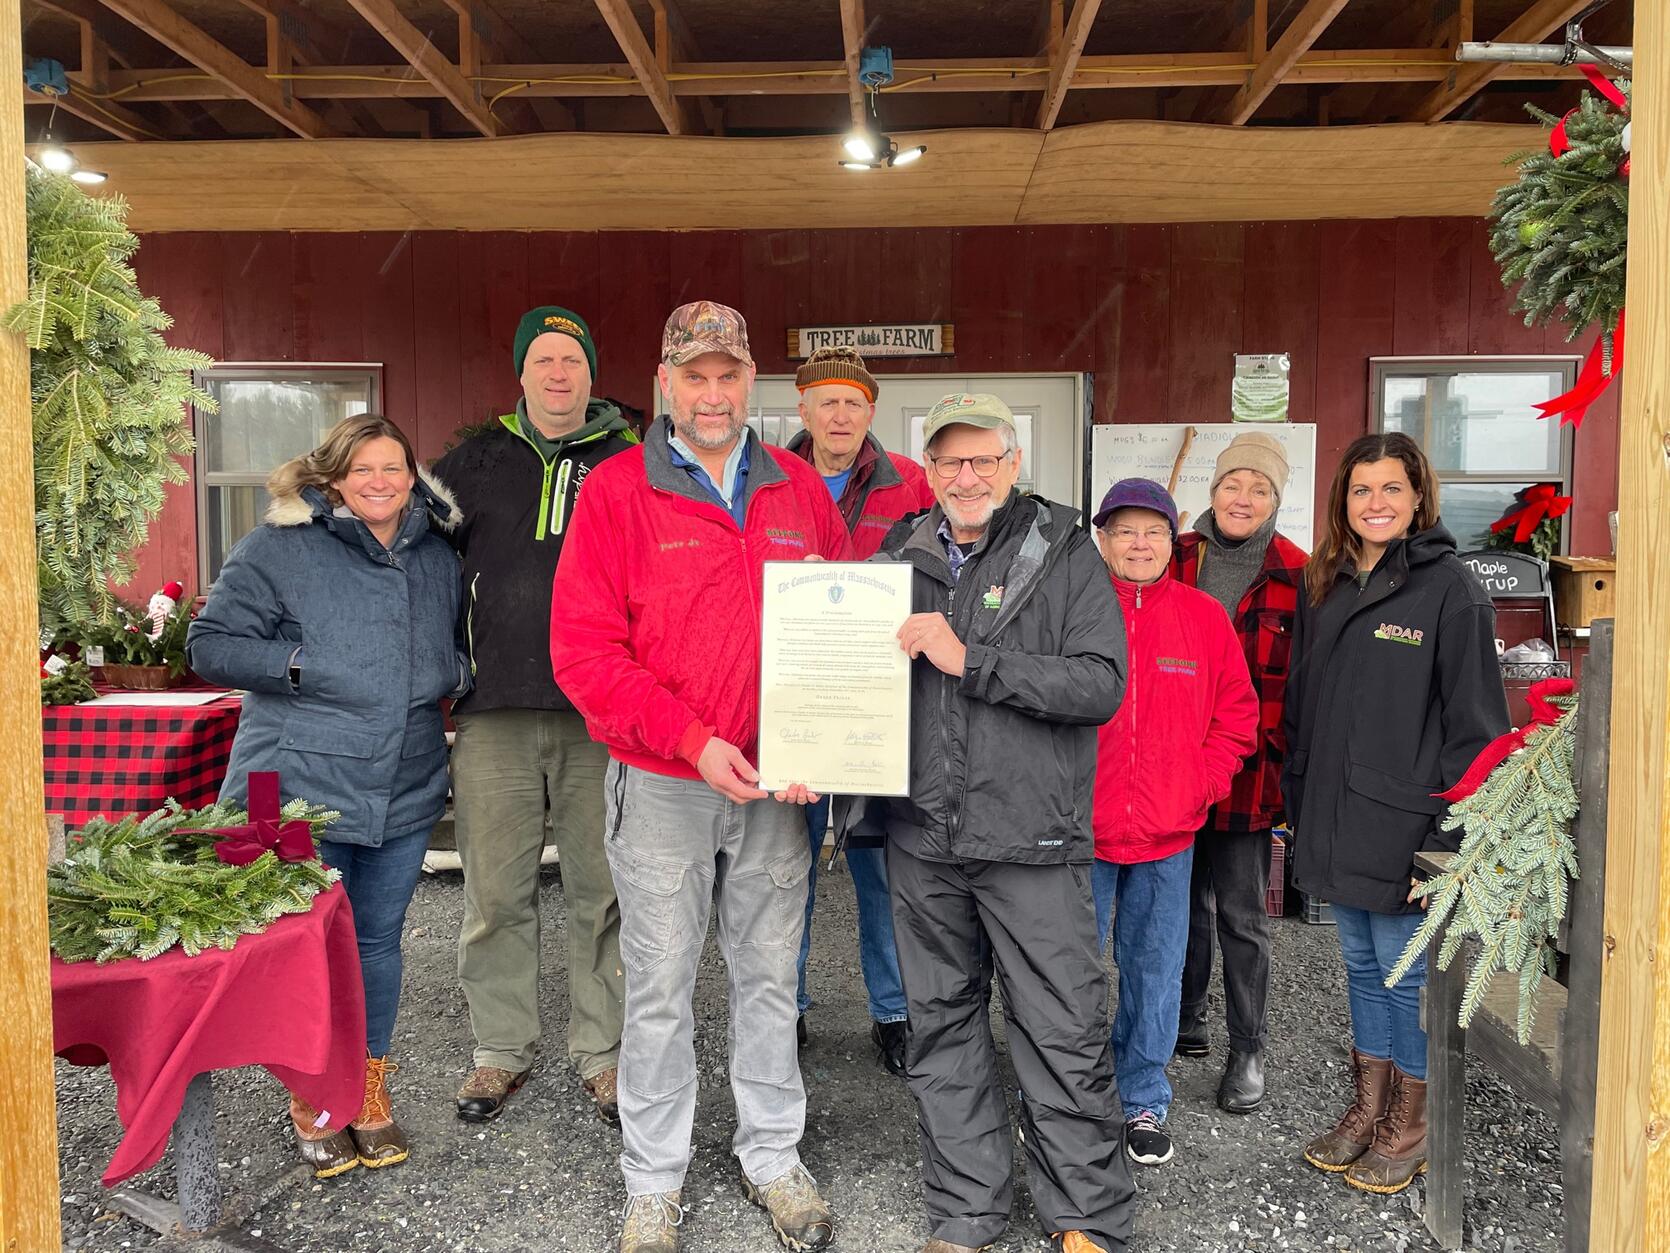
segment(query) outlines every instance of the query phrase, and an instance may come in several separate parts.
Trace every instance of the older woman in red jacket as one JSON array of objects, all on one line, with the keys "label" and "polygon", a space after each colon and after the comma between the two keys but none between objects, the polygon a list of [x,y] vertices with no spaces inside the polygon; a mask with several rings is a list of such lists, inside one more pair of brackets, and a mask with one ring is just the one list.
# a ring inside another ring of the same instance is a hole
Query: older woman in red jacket
[{"label": "older woman in red jacket", "polygon": [[1149,479],[1127,479],[1113,485],[1094,518],[1098,542],[1124,613],[1128,655],[1127,689],[1119,711],[1100,731],[1092,823],[1096,848],[1091,880],[1102,944],[1113,929],[1119,976],[1119,999],[1112,1037],[1118,1088],[1127,1119],[1126,1151],[1133,1162],[1158,1166],[1170,1160],[1173,1149],[1164,1124],[1172,1093],[1164,1070],[1176,1042],[1182,969],[1189,924],[1189,892],[1195,836],[1211,806],[1227,797],[1243,758],[1253,751],[1259,709],[1241,647],[1222,604],[1168,575],[1179,523],[1171,495]]}]

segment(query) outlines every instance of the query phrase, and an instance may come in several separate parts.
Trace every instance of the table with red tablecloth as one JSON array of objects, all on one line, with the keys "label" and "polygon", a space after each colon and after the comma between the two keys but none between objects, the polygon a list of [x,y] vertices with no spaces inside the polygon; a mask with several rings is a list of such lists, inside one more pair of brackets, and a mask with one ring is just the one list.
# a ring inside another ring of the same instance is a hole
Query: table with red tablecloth
[{"label": "table with red tablecloth", "polygon": [[330,1127],[343,1128],[360,1113],[366,1053],[363,988],[351,910],[340,883],[319,894],[308,913],[282,916],[263,933],[241,937],[231,950],[209,949],[192,958],[177,947],[150,961],[128,958],[107,963],[51,961],[54,1050],[75,1065],[109,1064],[117,1092],[117,1111],[125,1133],[102,1179],[111,1187],[159,1160],[193,1078],[214,1071],[258,1064],[327,1116]]},{"label": "table with red tablecloth", "polygon": [[42,706],[46,812],[61,815],[72,830],[94,817],[114,819],[155,810],[171,797],[187,808],[207,807],[216,799],[227,768],[241,708],[241,697],[229,694],[202,705],[172,706],[109,704]]}]

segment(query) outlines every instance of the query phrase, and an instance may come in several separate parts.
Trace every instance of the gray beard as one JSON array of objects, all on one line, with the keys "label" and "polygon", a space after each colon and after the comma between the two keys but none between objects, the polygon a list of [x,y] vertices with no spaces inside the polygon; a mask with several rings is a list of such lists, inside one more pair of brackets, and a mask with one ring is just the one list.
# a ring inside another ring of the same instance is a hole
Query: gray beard
[{"label": "gray beard", "polygon": [[695,420],[694,414],[681,415],[674,413],[673,424],[678,437],[689,445],[711,451],[725,448],[731,445],[747,423],[744,415],[732,413],[732,424],[723,436],[707,436],[702,433]]}]

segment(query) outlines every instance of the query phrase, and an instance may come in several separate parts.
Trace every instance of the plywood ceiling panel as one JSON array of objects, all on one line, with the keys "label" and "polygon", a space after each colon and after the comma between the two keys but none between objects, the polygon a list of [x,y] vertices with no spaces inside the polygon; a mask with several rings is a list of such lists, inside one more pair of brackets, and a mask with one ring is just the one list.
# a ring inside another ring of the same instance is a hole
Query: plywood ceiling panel
[{"label": "plywood ceiling panel", "polygon": [[1394,217],[1484,213],[1505,175],[1503,159],[1535,143],[1536,127],[1476,124],[1342,128],[1223,128],[1172,123],[1104,122],[1044,133],[1012,128],[926,132],[909,137],[929,144],[929,157],[907,168],[861,173],[841,170],[829,138],[730,139],[624,135],[554,134],[472,141],[187,142],[81,145],[82,161],[112,174],[108,188],[131,202],[131,224],[139,230],[610,229],[748,229]]}]

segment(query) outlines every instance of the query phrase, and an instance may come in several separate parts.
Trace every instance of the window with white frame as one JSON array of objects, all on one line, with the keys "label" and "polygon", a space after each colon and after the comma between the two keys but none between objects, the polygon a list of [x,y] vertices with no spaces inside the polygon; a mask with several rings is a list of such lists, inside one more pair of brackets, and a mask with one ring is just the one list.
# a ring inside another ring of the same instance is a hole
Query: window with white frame
[{"label": "window with white frame", "polygon": [[379,410],[381,366],[369,364],[256,364],[221,364],[198,374],[198,384],[218,401],[218,413],[194,412],[200,586],[207,589],[217,576],[233,545],[262,521],[269,502],[265,484],[270,472],[283,462],[317,447],[325,433],[342,418]]},{"label": "window with white frame", "polygon": [[1485,546],[1490,524],[1502,516],[1516,492],[1536,482],[1555,482],[1561,495],[1568,494],[1571,472],[1571,429],[1556,418],[1543,418],[1534,405],[1566,392],[1575,382],[1576,357],[1371,358],[1371,399],[1377,431],[1406,433],[1423,447],[1440,481],[1442,519],[1464,552]]}]

